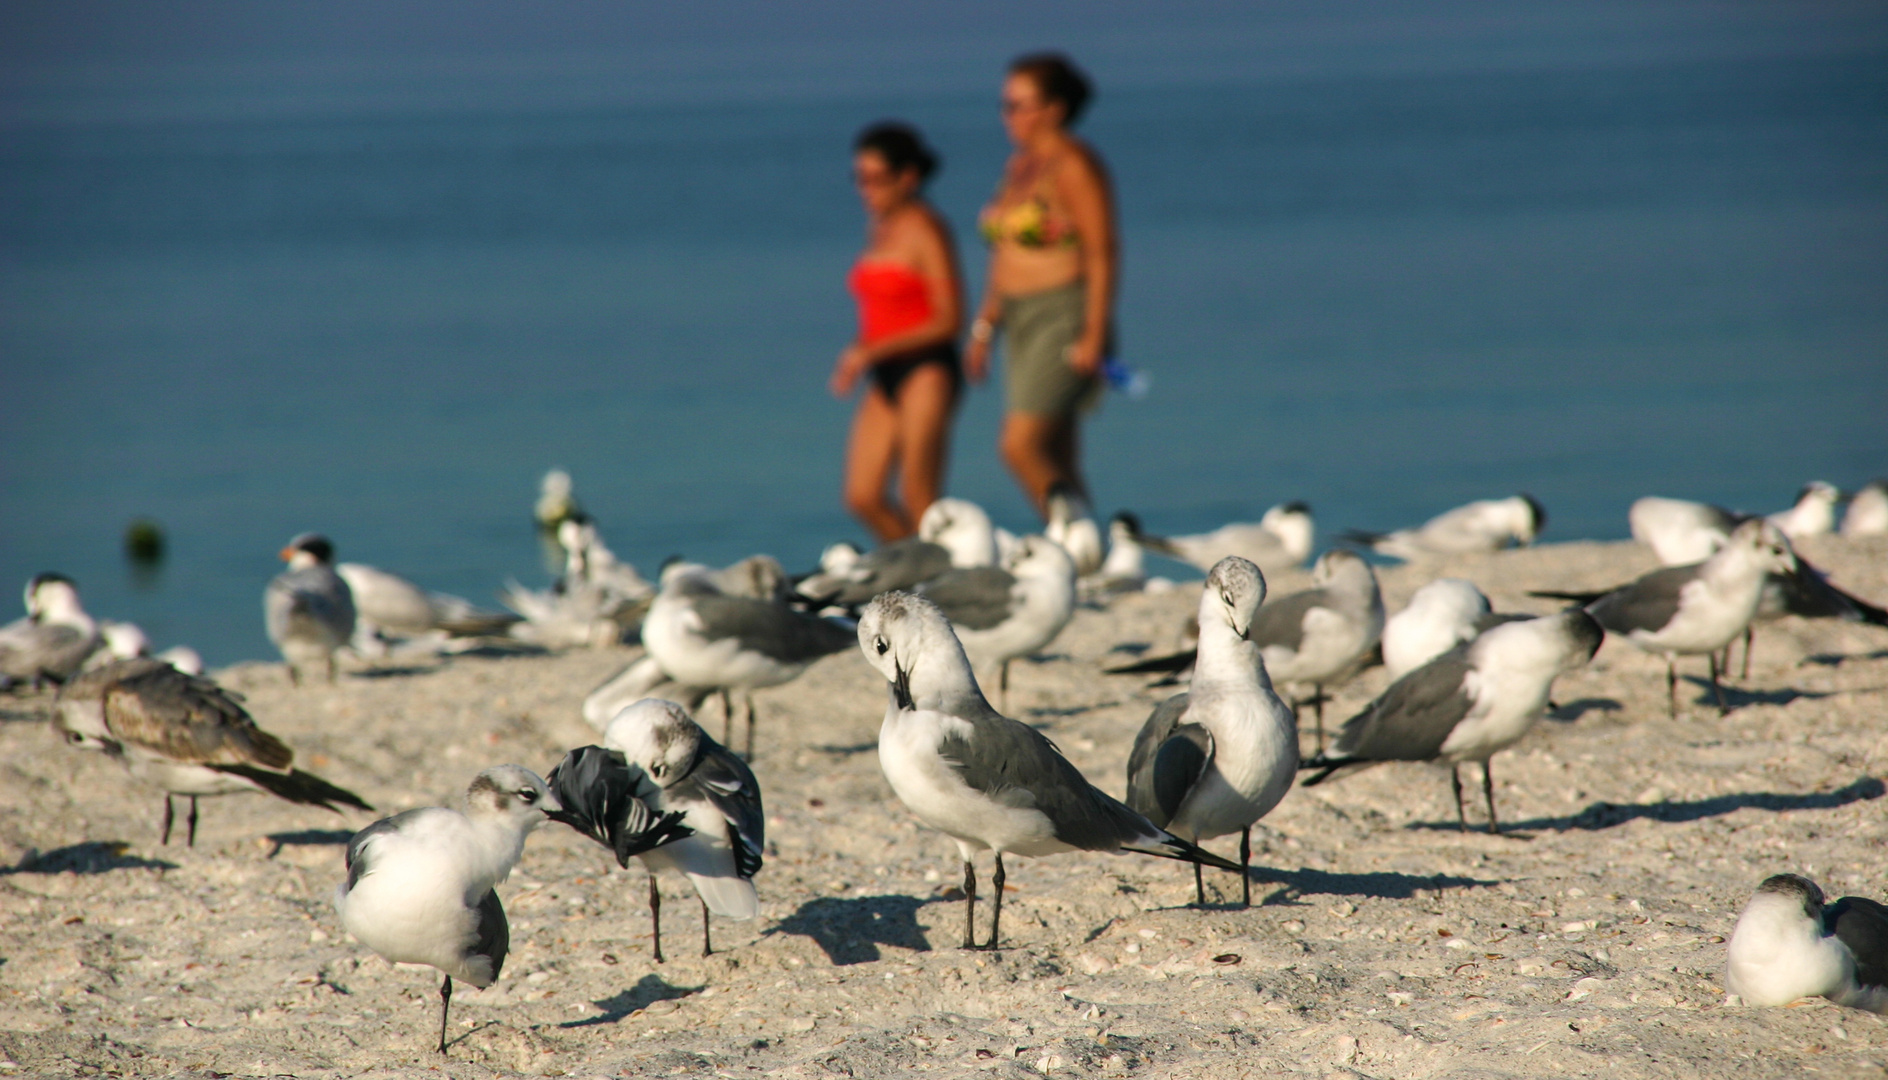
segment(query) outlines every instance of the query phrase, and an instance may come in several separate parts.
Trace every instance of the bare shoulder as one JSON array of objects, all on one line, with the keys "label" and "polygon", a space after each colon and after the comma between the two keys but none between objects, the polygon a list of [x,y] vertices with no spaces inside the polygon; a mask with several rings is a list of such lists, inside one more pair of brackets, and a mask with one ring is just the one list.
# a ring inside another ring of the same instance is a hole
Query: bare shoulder
[{"label": "bare shoulder", "polygon": [[951,245],[949,226],[939,212],[927,202],[918,201],[903,209],[885,224],[887,245],[913,264],[922,268],[943,263]]},{"label": "bare shoulder", "polygon": [[1065,187],[1071,185],[1093,186],[1106,190],[1111,182],[1105,163],[1097,151],[1083,140],[1070,136],[1066,151],[1058,156],[1055,172],[1056,183]]}]

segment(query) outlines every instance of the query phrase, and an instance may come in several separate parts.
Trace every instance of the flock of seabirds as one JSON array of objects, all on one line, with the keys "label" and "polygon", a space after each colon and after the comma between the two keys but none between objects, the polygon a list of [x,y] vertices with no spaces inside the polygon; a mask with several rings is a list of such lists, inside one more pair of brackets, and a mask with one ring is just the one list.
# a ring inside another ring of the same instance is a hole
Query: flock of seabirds
[{"label": "flock of seabirds", "polygon": [[[288,567],[264,591],[265,625],[297,684],[313,673],[334,680],[337,652],[373,657],[461,650],[499,634],[549,647],[641,640],[645,654],[587,696],[582,712],[603,743],[572,750],[545,776],[507,764],[477,774],[460,809],[420,808],[379,820],[351,838],[334,904],[348,932],[390,961],[434,966],[442,973],[439,1052],[444,1053],[453,980],[484,988],[498,978],[508,950],[508,924],[497,893],[538,824],[559,821],[647,868],[656,960],[661,961],[659,873],[684,875],[703,906],[703,954],[711,950],[708,916],[756,917],[765,822],[754,760],[754,690],[790,682],[819,658],[856,647],[889,685],[878,756],[893,791],[921,822],[954,838],[964,863],[965,948],[998,948],[1006,854],[1036,857],[1077,850],[1139,853],[1190,863],[1203,906],[1202,867],[1238,874],[1249,905],[1250,828],[1283,800],[1300,772],[1311,786],[1381,761],[1447,763],[1462,829],[1468,828],[1459,766],[1480,762],[1488,831],[1498,831],[1490,760],[1544,715],[1556,677],[1587,664],[1608,633],[1666,659],[1673,716],[1677,657],[1706,657],[1719,710],[1732,644],[1760,622],[1787,614],[1888,625],[1888,611],[1840,590],[1793,551],[1791,539],[1837,531],[1854,535],[1888,535],[1888,486],[1878,480],[1847,496],[1828,483],[1811,483],[1791,508],[1765,517],[1664,497],[1639,499],[1630,510],[1631,531],[1665,566],[1605,593],[1540,593],[1572,604],[1546,617],[1496,613],[1472,582],[1440,577],[1388,618],[1365,550],[1409,561],[1531,543],[1545,524],[1543,508],[1528,495],[1470,503],[1408,530],[1353,534],[1314,561],[1311,589],[1269,598],[1265,575],[1302,565],[1312,552],[1314,521],[1303,503],[1275,506],[1260,519],[1193,536],[1153,537],[1124,512],[1104,532],[1076,496],[1053,491],[1045,533],[1014,537],[967,500],[943,498],[924,513],[918,536],[866,551],[837,543],[810,574],[790,575],[768,555],[720,568],[672,561],[652,583],[612,554],[573,499],[567,474],[546,475],[536,515],[561,545],[567,565],[552,590],[504,589],[509,614],[487,611],[364,564],[336,563],[330,540],[303,533],[281,551]],[[162,841],[169,843],[177,795],[189,799],[187,843],[194,843],[200,797],[258,790],[301,804],[373,809],[355,794],[293,766],[293,751],[254,722],[237,695],[216,685],[187,648],[154,655],[137,627],[92,619],[69,578],[41,573],[26,586],[27,618],[0,628],[0,675],[19,689],[56,683],[55,725],[70,745],[106,752],[165,795]],[[1206,571],[1189,650],[1111,669],[1188,685],[1149,715],[1128,758],[1125,803],[1094,787],[1041,732],[993,708],[982,688],[993,675],[1002,701],[1010,662],[1048,647],[1082,601],[1164,584],[1143,567],[1150,550]],[[1727,989],[1749,1004],[1780,1005],[1811,995],[1888,1013],[1888,906],[1860,897],[1828,902],[1813,881],[1786,873],[1761,882],[1728,941]],[[1325,740],[1324,694],[1375,662],[1389,669],[1389,687]],[[976,936],[977,855],[993,851],[988,937]],[[724,730],[717,742],[692,716],[718,695]],[[1300,758],[1299,707],[1315,714],[1317,751]],[[732,751],[736,694],[745,699],[745,755]],[[1237,833],[1237,863],[1198,846]]]}]

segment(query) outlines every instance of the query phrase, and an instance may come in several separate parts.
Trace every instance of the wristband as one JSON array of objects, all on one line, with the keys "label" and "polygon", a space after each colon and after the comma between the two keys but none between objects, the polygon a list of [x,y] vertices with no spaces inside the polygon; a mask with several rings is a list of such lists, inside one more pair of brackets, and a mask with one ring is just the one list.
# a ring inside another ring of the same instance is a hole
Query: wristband
[{"label": "wristband", "polygon": [[982,344],[990,342],[994,334],[994,325],[989,319],[979,318],[972,323],[969,331],[969,335],[972,341]]}]

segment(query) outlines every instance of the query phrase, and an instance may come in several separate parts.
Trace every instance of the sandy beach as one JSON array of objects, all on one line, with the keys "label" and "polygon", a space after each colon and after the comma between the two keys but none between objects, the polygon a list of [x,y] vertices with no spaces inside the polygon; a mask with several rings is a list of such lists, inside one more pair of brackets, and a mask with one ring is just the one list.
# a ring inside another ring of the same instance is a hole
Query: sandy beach
[{"label": "sandy beach", "polygon": [[[760,919],[714,923],[715,955],[700,957],[700,909],[678,879],[664,880],[666,964],[652,960],[644,877],[561,825],[541,828],[500,895],[512,919],[512,952],[496,985],[455,995],[450,1058],[431,1052],[437,974],[386,964],[343,932],[331,906],[346,838],[376,815],[336,815],[256,795],[205,800],[196,848],[157,843],[162,799],[104,756],[65,748],[49,724],[50,693],[0,701],[0,1075],[595,1076],[904,1075],[1517,1077],[1882,1076],[1888,1068],[1888,1019],[1819,1001],[1768,1011],[1725,1005],[1722,944],[1751,888],[1772,872],[1806,873],[1833,895],[1887,896],[1888,630],[1792,619],[1760,626],[1749,679],[1731,678],[1729,715],[1712,708],[1702,658],[1681,663],[1681,716],[1666,718],[1662,662],[1616,640],[1554,690],[1559,709],[1493,763],[1506,833],[1458,832],[1445,769],[1394,764],[1290,795],[1255,833],[1253,908],[1240,909],[1235,879],[1208,874],[1208,910],[1193,909],[1191,873],[1161,859],[1080,854],[1011,862],[1001,952],[961,952],[960,867],[950,841],[917,825],[882,779],[875,748],[886,688],[855,651],[827,658],[794,684],[761,693],[756,770],[770,815]],[[280,664],[246,664],[216,673],[309,768],[390,812],[456,801],[474,772],[507,761],[545,772],[569,748],[598,740],[578,714],[583,695],[640,652],[629,648],[518,656],[467,656],[404,669],[349,669],[335,685],[292,689]],[[1119,796],[1133,735],[1165,691],[1099,668],[1175,643],[1198,590],[1188,585],[1081,611],[1047,655],[1015,668],[1007,713],[1042,728],[1095,783]],[[1474,579],[1501,610],[1552,611],[1526,589],[1610,586],[1654,566],[1650,552],[1631,544],[1570,543],[1380,571],[1390,611],[1435,575]],[[1830,538],[1798,545],[1841,586],[1878,602],[1888,598],[1888,541]],[[1326,716],[1335,725],[1384,687],[1380,668],[1341,690]],[[1273,596],[1305,586],[1303,575],[1279,575]],[[701,718],[719,735],[718,705]]]}]

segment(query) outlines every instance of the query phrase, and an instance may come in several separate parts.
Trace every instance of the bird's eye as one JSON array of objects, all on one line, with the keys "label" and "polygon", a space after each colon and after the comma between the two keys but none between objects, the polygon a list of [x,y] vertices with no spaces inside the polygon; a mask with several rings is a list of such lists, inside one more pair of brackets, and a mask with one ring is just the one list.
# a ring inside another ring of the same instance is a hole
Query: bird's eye
[{"label": "bird's eye", "polygon": [[884,655],[888,650],[888,642],[881,637],[876,639],[875,644],[876,651],[880,655]]},{"label": "bird's eye", "polygon": [[534,803],[538,797],[537,792],[532,789],[522,789],[517,793],[519,798],[526,804]]}]

